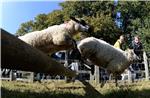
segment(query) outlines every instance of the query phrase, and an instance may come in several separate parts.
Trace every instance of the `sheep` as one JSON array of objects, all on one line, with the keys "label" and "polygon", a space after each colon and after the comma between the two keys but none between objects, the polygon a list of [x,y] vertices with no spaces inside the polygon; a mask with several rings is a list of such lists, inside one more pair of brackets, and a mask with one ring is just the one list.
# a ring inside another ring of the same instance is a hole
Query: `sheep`
[{"label": "sheep", "polygon": [[73,46],[75,47],[74,43],[74,39],[72,37],[79,32],[91,32],[91,29],[89,25],[88,26],[84,20],[78,21],[80,20],[73,18],[75,17],[70,17],[72,19],[69,22],[58,25],[51,26],[46,29],[40,31],[36,31],[29,33],[28,33],[24,35],[19,37],[20,39],[29,44],[32,45],[32,46],[37,48],[44,52],[44,53],[51,54],[58,51],[63,50],[67,50],[73,47]]},{"label": "sheep", "polygon": [[138,59],[138,55],[137,57],[136,54],[132,51],[134,50],[127,49],[129,50],[124,51],[120,49],[118,49],[104,41],[93,37],[90,37],[86,38],[80,41],[80,42],[77,47],[78,47],[79,51],[83,57],[84,58],[88,59],[89,60],[94,64],[100,67],[106,68],[105,69],[109,72],[107,73],[112,73],[116,78],[118,74],[119,75],[124,72],[124,70],[130,66],[130,64],[131,64]]}]

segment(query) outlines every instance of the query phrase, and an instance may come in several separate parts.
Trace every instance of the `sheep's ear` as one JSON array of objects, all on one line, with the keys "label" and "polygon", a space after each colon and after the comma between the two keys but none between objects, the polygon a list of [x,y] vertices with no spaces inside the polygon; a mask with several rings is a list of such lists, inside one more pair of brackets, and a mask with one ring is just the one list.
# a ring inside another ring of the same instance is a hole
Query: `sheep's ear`
[{"label": "sheep's ear", "polygon": [[75,17],[71,16],[69,18],[73,20],[76,20]]},{"label": "sheep's ear", "polygon": [[70,19],[78,23],[80,23],[80,21],[75,18],[76,17],[70,16]]}]

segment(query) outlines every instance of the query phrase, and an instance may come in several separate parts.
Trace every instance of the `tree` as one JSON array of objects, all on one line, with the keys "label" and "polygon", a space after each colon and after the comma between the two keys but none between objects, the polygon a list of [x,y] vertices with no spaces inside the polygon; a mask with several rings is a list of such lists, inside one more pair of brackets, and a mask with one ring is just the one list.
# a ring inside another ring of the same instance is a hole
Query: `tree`
[{"label": "tree", "polygon": [[64,2],[59,4],[62,6],[62,9],[66,15],[69,14],[67,15],[79,16],[77,17],[92,16],[96,16],[98,12],[99,13],[104,13],[106,15],[112,13],[112,11],[114,8],[114,2],[112,1],[87,1],[89,2],[85,1],[73,1],[75,2],[69,1]]},{"label": "tree", "polygon": [[122,34],[122,31],[119,29],[118,28],[112,18],[111,15],[104,15],[102,12],[101,14],[96,16],[97,17],[87,17],[87,19],[92,26],[94,26],[94,32],[89,33],[88,36],[94,36],[94,37],[102,39],[112,44],[114,44],[117,39],[115,39],[119,37],[118,36]]},{"label": "tree", "polygon": [[127,28],[131,26],[132,26],[132,21],[138,18],[139,18],[141,23],[142,23],[143,20],[145,16],[148,16],[148,13],[150,9],[149,6],[150,3],[149,2],[141,1],[135,1],[133,2],[129,1],[123,2],[125,1],[119,1],[116,11],[120,11],[121,13],[121,14],[123,21],[123,26],[122,24],[123,31],[128,33],[132,31],[134,29],[132,28]]},{"label": "tree", "polygon": [[33,21],[28,21],[30,22],[22,23],[17,31],[16,35],[19,36],[21,36],[29,32],[32,32],[33,31],[33,27],[34,23]]},{"label": "tree", "polygon": [[[150,13],[149,16],[145,17],[145,19],[143,21],[144,24],[140,26],[139,27],[137,31],[134,33],[141,36],[139,37],[141,37],[144,48],[146,51],[150,51],[150,43],[149,45],[150,41]],[[139,23],[139,25],[140,25],[140,24]]]},{"label": "tree", "polygon": [[64,22],[64,16],[61,10],[54,10],[54,11],[48,14],[47,17],[48,15],[48,21],[47,19],[48,26],[56,25],[57,24],[58,25]]},{"label": "tree", "polygon": [[[81,33],[75,36],[76,39],[80,40],[82,37],[87,36],[93,36],[99,38],[101,38],[106,41],[112,44],[114,44],[117,39],[122,34],[124,34],[128,36],[128,43],[130,43],[133,35],[134,36],[136,34],[140,35],[145,46],[147,50],[149,46],[148,42],[150,41],[145,38],[149,38],[149,28],[150,28],[149,24],[150,17],[149,19],[150,13],[150,2],[146,1],[133,1],[135,2],[127,1],[118,1],[118,5],[115,5],[113,1],[66,1],[62,3],[59,5],[63,8],[60,10],[54,10],[53,12],[46,14],[40,14],[36,16],[34,20],[21,24],[21,26],[18,30],[17,33],[18,35],[22,35],[31,31],[40,30],[41,30],[53,25],[60,24],[69,19],[69,16],[74,16],[77,18],[82,18],[94,27],[94,32],[88,33],[90,34]],[[121,14],[121,15],[120,19],[122,23],[122,25],[120,28],[116,25],[115,21],[116,21],[115,17],[118,10]]]},{"label": "tree", "polygon": [[132,36],[136,35],[140,35],[142,40],[142,44],[143,43],[146,50],[150,50],[150,45],[148,44],[149,40],[148,37],[149,39],[149,33],[150,25],[149,27],[150,21],[150,2],[146,1],[136,1],[132,2],[130,1],[122,2],[124,1],[119,1],[118,4],[116,11],[120,11],[122,16],[121,17],[123,21],[122,29],[126,34],[130,34],[129,42],[131,42],[132,38]]},{"label": "tree", "polygon": [[62,10],[64,14],[65,17],[72,15],[73,16],[81,18],[79,17],[81,17],[94,27],[94,32],[89,33],[88,36],[93,36],[99,38],[101,38],[108,42],[112,44],[116,41],[116,37],[118,37],[121,33],[121,32],[117,26],[115,25],[114,16],[114,2],[106,1],[87,1],[89,2],[81,1],[76,1],[74,2],[69,1],[59,4],[62,6]]},{"label": "tree", "polygon": [[40,14],[36,16],[34,20],[31,20],[27,22],[21,24],[20,28],[18,29],[16,35],[20,36],[33,31],[40,30],[44,29],[48,27],[48,21],[47,23],[48,18],[46,14]]},{"label": "tree", "polygon": [[[69,19],[69,16],[74,16],[78,18],[82,18],[86,21],[88,21],[88,24],[94,25],[92,26],[96,29],[93,30],[95,31],[87,35],[89,36],[93,36],[98,38],[102,38],[107,41],[113,44],[116,39],[116,35],[117,36],[121,33],[117,33],[120,32],[116,25],[115,24],[113,17],[112,17],[114,13],[111,12],[115,9],[113,9],[113,2],[105,1],[78,1],[70,2],[72,1],[67,1],[59,4],[62,6],[62,10],[55,10],[52,12],[46,15],[47,14],[39,14],[38,17],[37,15],[33,21],[33,25],[27,24],[30,25],[28,26],[33,28],[33,30],[40,30],[48,27],[53,25],[60,24]],[[74,38],[80,39],[79,35],[80,36],[84,36],[87,34],[81,33],[83,34],[79,34]],[[19,30],[18,33],[23,31]],[[23,23],[26,24],[28,23]],[[27,30],[26,33],[28,32]]]},{"label": "tree", "polygon": [[48,16],[45,14],[40,14],[36,16],[34,20],[34,27],[33,25],[34,30],[40,30],[44,29],[48,27],[48,23],[47,19],[48,21]]}]

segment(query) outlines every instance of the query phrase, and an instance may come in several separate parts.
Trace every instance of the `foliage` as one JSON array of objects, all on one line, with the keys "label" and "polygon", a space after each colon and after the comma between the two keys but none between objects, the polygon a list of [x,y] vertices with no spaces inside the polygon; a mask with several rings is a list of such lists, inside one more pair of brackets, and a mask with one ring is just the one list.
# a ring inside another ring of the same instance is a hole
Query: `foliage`
[{"label": "foliage", "polygon": [[32,32],[33,31],[33,27],[34,23],[33,21],[28,21],[30,22],[23,23],[21,24],[16,34],[16,35],[20,36],[25,34],[29,32]]},{"label": "foliage", "polygon": [[89,17],[87,18],[89,22],[93,27],[94,25],[94,32],[89,33],[88,35],[90,36],[94,36],[94,37],[102,39],[112,44],[114,44],[117,39],[115,39],[119,37],[118,36],[122,34],[121,30],[118,28],[113,20],[110,15],[105,15],[102,13],[100,14],[95,17]]},{"label": "foliage", "polygon": [[60,4],[62,7],[63,12],[64,10],[65,15],[71,15],[79,17],[90,16],[96,16],[98,12],[99,13],[104,13],[106,15],[112,13],[113,5],[113,1],[87,1],[89,2],[85,1],[73,1],[75,2],[69,1],[67,1]]},{"label": "foliage", "polygon": [[47,23],[48,21],[48,26],[56,25],[57,24],[58,25],[64,22],[64,16],[61,10],[57,10],[53,11],[53,12],[48,14],[48,18]]},{"label": "foliage", "polygon": [[60,4],[62,6],[62,10],[66,17],[71,15],[77,17],[83,17],[88,23],[94,27],[94,32],[90,32],[89,34],[85,34],[83,35],[90,36],[94,36],[94,37],[103,39],[108,42],[112,44],[116,41],[116,39],[121,32],[117,26],[116,26],[113,18],[112,17],[114,13],[112,13],[113,11],[113,2],[107,1],[104,2],[100,1],[87,1],[89,2],[83,1],[78,1],[74,2],[68,1]]},{"label": "foliage", "polygon": [[22,23],[20,27],[17,31],[16,35],[20,36],[33,31],[40,30],[44,29],[48,27],[48,21],[47,23],[48,18],[46,14],[40,14],[36,16],[33,22],[33,20],[32,20],[28,22]]},{"label": "foliage", "polygon": [[[95,30],[86,36],[93,36],[98,38],[102,38],[107,41],[113,44],[115,42],[116,38],[116,36],[120,35],[120,33],[119,29],[115,24],[114,20],[112,17],[113,2],[104,1],[106,2],[98,1],[88,1],[90,2],[82,1],[73,1],[75,2],[69,1],[67,1],[59,4],[62,6],[62,10],[56,10],[46,15],[45,14],[41,14],[35,17],[35,18],[32,25],[28,24],[28,22],[21,24],[22,26],[18,29],[17,33],[18,35],[22,35],[31,31],[43,29],[53,25],[62,23],[70,18],[68,17],[70,16],[74,16],[78,18],[83,18],[96,29]],[[80,34],[75,37],[75,38],[80,39],[79,35],[84,36],[87,34]],[[27,25],[27,26],[32,29],[30,30],[25,26],[23,24]],[[24,31],[22,30],[26,29],[28,30]]]},{"label": "foliage", "polygon": [[149,45],[150,41],[150,27],[149,29],[143,28],[142,28],[138,30],[137,32],[138,36],[139,34],[140,36],[142,39],[141,38],[144,48],[144,50],[149,51],[150,51],[150,43]]},{"label": "foliage", "polygon": [[137,29],[136,33],[138,36],[139,34],[142,39],[143,44],[144,48],[146,51],[150,51],[150,43],[149,45],[150,41],[150,14],[149,12],[149,16],[146,17],[143,21],[144,24],[140,27],[142,28],[138,28],[138,31]]},{"label": "foliage", "polygon": [[[127,37],[127,43],[131,43],[132,37],[137,34],[141,36],[142,41],[146,50],[150,50],[150,45],[148,44],[149,40],[149,36],[150,20],[149,15],[150,17],[150,2],[146,1],[118,1],[118,2],[117,6],[113,1],[66,1],[59,4],[63,8],[60,10],[54,10],[53,12],[46,14],[39,14],[39,15],[34,18],[36,19],[21,24],[21,25],[17,32],[17,35],[23,35],[26,33],[37,30],[41,30],[53,25],[60,24],[64,22],[65,21],[69,20],[69,16],[74,16],[77,18],[82,18],[88,22],[88,24],[92,25],[94,28],[94,32],[90,32],[89,34],[82,33],[75,36],[74,38],[78,40],[82,39],[86,36],[92,36],[103,39],[111,44],[114,44],[117,39],[118,39],[120,35],[125,34]],[[116,24],[116,13],[119,11],[121,14],[120,20],[122,24],[119,28]]]},{"label": "foliage", "polygon": [[46,14],[40,14],[36,16],[34,20],[34,30],[40,30],[44,29],[48,27],[48,21],[47,23],[48,17]]},{"label": "foliage", "polygon": [[121,17],[123,21],[122,30],[128,34],[132,35],[130,36],[130,40],[128,41],[132,41],[131,40],[134,35],[138,35],[141,36],[141,39],[144,47],[146,51],[150,51],[150,43],[149,45],[150,39],[149,40],[150,34],[150,2],[146,1],[135,1],[133,2],[129,1],[125,1],[127,2],[120,1],[117,7],[117,11],[120,11],[122,13],[122,17]]}]

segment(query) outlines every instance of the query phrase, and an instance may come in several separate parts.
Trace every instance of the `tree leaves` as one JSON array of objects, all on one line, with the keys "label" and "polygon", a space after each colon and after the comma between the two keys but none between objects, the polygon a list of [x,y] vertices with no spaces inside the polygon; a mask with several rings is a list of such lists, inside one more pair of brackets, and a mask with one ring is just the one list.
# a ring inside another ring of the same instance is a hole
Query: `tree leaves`
[{"label": "tree leaves", "polygon": [[[54,10],[53,12],[46,14],[40,14],[36,16],[34,20],[29,21],[25,23],[22,23],[20,27],[17,32],[17,35],[22,35],[29,32],[37,30],[41,30],[53,25],[60,24],[64,22],[65,21],[69,20],[69,16],[73,16],[77,18],[82,18],[94,27],[94,32],[91,32],[88,34],[83,33],[79,34],[74,37],[75,38],[79,40],[86,36],[93,36],[99,38],[100,38],[112,44],[114,44],[121,34],[123,34],[133,36],[137,34],[141,36],[143,44],[145,45],[146,49],[150,49],[149,47],[150,47],[148,43],[149,42],[149,38],[150,18],[150,2],[146,1],[118,1],[118,2],[117,6],[113,1],[66,1],[59,4],[63,8],[60,10]],[[119,11],[121,14],[120,21],[122,24],[120,28],[116,24],[116,13]],[[128,43],[130,43],[131,39],[132,38],[128,38]]]}]

